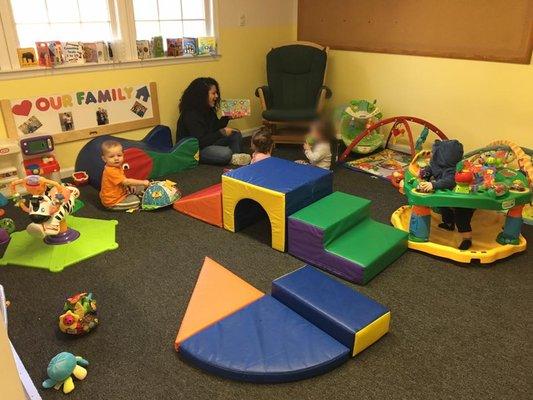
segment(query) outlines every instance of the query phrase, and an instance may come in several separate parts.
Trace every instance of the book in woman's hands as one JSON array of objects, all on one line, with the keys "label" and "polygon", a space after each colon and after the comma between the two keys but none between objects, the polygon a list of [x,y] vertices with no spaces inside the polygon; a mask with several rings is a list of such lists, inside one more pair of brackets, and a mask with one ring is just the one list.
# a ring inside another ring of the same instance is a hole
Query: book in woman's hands
[{"label": "book in woman's hands", "polygon": [[230,116],[234,118],[239,118],[251,115],[251,106],[250,99],[222,99],[220,104],[221,110],[223,116]]}]

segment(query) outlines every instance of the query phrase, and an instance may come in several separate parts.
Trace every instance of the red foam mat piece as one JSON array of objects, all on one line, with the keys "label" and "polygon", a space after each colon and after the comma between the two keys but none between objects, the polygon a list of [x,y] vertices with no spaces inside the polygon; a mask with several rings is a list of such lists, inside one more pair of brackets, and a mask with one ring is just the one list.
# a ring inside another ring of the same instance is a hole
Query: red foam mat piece
[{"label": "red foam mat piece", "polygon": [[183,197],[174,203],[173,208],[180,212],[205,222],[219,227],[223,227],[222,207],[222,199],[221,192],[222,190],[221,183],[220,183]]}]

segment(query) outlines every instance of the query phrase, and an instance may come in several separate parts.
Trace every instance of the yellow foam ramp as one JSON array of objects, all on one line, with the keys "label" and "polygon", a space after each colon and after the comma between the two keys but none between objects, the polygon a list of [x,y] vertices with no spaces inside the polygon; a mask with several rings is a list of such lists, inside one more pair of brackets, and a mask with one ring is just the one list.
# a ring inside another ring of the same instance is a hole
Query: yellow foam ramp
[{"label": "yellow foam ramp", "polygon": [[181,343],[188,338],[264,296],[264,294],[210,258],[206,256],[175,341],[175,347],[178,351]]}]

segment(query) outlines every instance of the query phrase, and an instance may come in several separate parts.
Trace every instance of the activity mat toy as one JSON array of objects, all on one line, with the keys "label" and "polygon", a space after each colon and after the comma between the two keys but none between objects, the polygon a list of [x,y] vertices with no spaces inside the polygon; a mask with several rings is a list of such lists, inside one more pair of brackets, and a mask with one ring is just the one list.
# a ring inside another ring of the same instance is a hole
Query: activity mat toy
[{"label": "activity mat toy", "polygon": [[341,192],[334,192],[289,216],[288,223],[288,252],[298,258],[304,261],[350,281],[360,284],[365,284],[399,257],[407,250],[407,234],[403,231],[370,219],[370,209],[371,201]]},{"label": "activity mat toy", "polygon": [[272,248],[281,251],[285,251],[286,219],[289,215],[331,193],[333,178],[331,171],[307,165],[298,164],[291,161],[273,157],[261,161],[245,167],[226,172],[222,177],[222,193],[223,221],[225,229],[235,232],[247,226],[256,221],[260,214],[260,206],[266,212],[270,221],[272,236]]},{"label": "activity mat toy", "polygon": [[[365,172],[389,180],[394,171],[403,171],[417,151],[421,150],[431,131],[441,139],[447,139],[443,132],[434,125],[429,122],[419,118],[410,116],[399,116],[382,120],[369,126],[349,143],[346,149],[339,158],[338,162],[344,162],[353,150],[361,143],[379,134],[381,137],[380,130],[387,125],[391,125],[391,127],[382,150],[376,153],[363,158],[345,162],[344,166],[353,170]],[[413,136],[413,124],[422,128],[416,142]],[[402,145],[396,142],[404,136],[407,136],[407,141],[408,149],[404,150]]]},{"label": "activity mat toy", "polygon": [[[361,134],[369,127],[373,125],[382,118],[382,114],[376,104],[376,99],[372,102],[364,100],[353,100],[347,105],[342,106],[339,115],[337,117],[337,131],[346,146],[349,146],[351,142]],[[352,152],[358,154],[367,154],[372,152],[379,148],[383,145],[384,137],[378,128],[366,136],[351,149]]]},{"label": "activity mat toy", "polygon": [[[391,221],[394,226],[409,232],[409,248],[461,262],[468,263],[475,259],[483,263],[490,263],[526,249],[526,239],[520,234],[522,223],[522,212],[525,205],[531,202],[531,192],[533,173],[531,158],[522,148],[508,141],[497,141],[484,148],[476,150],[466,155],[458,165],[455,177],[456,185],[453,190],[438,190],[432,193],[423,193],[418,190],[423,168],[428,165],[431,157],[431,151],[422,151],[415,156],[407,169],[402,185],[410,206],[403,206],[392,214]],[[476,209],[472,220],[473,246],[466,251],[455,248],[460,241],[458,236],[448,231],[440,232],[441,228],[431,229],[432,222],[438,223],[438,207],[460,207]]]},{"label": "activity mat toy", "polygon": [[230,379],[261,383],[278,383],[308,378],[330,371],[371,345],[389,331],[390,312],[387,308],[308,265],[273,281],[271,295],[264,294],[251,286],[211,259],[206,258],[174,345],[183,359],[204,370]]},{"label": "activity mat toy", "polygon": [[101,157],[101,144],[107,140],[116,140],[124,147],[124,165],[125,173],[128,178],[141,179],[155,179],[175,173],[179,171],[193,168],[198,164],[199,154],[198,141],[194,138],[186,138],[181,140],[173,147],[170,129],[166,126],[158,125],[148,133],[146,137],[139,141],[125,139],[107,135],[95,138],[87,143],[80,151],[76,160],[75,171],[85,171],[89,176],[89,184],[100,190],[102,173],[105,165]]}]

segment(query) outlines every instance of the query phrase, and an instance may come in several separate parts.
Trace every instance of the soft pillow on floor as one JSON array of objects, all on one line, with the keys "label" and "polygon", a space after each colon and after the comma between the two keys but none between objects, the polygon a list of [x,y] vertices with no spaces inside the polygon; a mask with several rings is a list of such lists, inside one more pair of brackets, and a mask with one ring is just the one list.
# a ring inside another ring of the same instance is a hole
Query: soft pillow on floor
[{"label": "soft pillow on floor", "polygon": [[168,180],[164,181],[158,181],[152,182],[148,188],[145,191],[142,198],[141,206],[143,210],[152,210],[168,206],[172,204],[181,197],[181,193],[174,182]]}]

